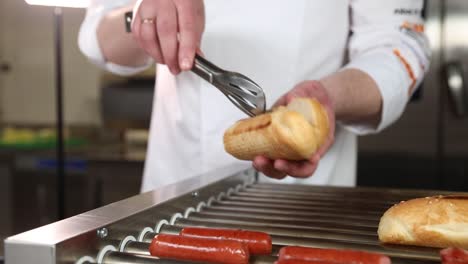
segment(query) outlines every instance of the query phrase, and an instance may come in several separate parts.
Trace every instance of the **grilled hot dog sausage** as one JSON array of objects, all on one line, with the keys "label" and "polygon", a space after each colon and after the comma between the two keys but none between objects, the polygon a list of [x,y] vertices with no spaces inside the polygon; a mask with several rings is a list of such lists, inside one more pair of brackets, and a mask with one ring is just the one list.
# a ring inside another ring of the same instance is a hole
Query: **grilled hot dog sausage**
[{"label": "grilled hot dog sausage", "polygon": [[332,261],[310,261],[293,259],[290,259],[286,260],[279,260],[274,263],[275,264],[343,264],[341,263],[340,263]]},{"label": "grilled hot dog sausage", "polygon": [[457,264],[468,263],[468,251],[458,248],[447,248],[440,251],[440,253],[441,259],[443,264]]},{"label": "grilled hot dog sausage", "polygon": [[270,235],[262,232],[242,230],[226,229],[199,228],[199,227],[184,227],[180,233],[183,236],[208,237],[218,239],[228,239],[238,241],[246,244],[249,250],[250,254],[271,254],[272,248],[272,241]]},{"label": "grilled hot dog sausage", "polygon": [[391,262],[390,258],[386,256],[379,254],[360,251],[346,250],[330,249],[312,248],[296,246],[288,246],[282,248],[279,253],[279,260],[286,260],[290,259],[312,261],[316,260],[323,261],[327,261],[339,263],[350,263],[355,261],[361,264],[390,264]]},{"label": "grilled hot dog sausage", "polygon": [[208,263],[242,264],[248,264],[249,258],[249,253],[246,245],[240,242],[232,240],[223,240],[208,238],[186,236],[162,234],[158,234],[152,241],[149,249],[152,256],[156,256],[162,258],[179,260],[198,261]]}]

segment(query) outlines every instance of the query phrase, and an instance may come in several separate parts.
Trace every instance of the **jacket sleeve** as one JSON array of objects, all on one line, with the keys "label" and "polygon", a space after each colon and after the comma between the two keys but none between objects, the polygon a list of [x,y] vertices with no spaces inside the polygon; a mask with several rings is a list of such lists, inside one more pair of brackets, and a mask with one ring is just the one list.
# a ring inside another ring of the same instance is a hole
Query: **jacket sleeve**
[{"label": "jacket sleeve", "polygon": [[367,73],[376,83],[383,99],[383,103],[380,122],[377,127],[373,127],[356,124],[346,124],[346,128],[358,134],[365,134],[378,132],[395,122],[402,114],[411,95],[420,84],[429,66],[430,52],[427,38],[424,33],[424,23],[422,18],[423,0],[390,0],[386,1],[364,0],[350,0],[350,27],[351,33],[349,41],[349,56],[350,62],[343,68],[355,68]]},{"label": "jacket sleeve", "polygon": [[[87,10],[85,18],[81,25],[78,38],[78,44],[81,51],[91,62],[103,69],[119,75],[131,75],[142,71],[150,67],[153,62],[150,58],[146,64],[140,67],[131,67],[119,65],[106,61],[101,51],[97,37],[97,29],[101,20],[106,14],[114,9],[130,4],[131,0],[92,0]],[[122,16],[122,27],[124,27],[124,19]]]}]

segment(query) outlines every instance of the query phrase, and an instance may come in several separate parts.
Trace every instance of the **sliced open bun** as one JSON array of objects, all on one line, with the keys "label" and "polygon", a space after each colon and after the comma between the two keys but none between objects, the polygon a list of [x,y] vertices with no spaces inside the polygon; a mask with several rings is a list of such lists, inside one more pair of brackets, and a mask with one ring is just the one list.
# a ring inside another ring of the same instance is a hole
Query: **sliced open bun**
[{"label": "sliced open bun", "polygon": [[287,107],[281,106],[270,112],[251,118],[241,120],[237,122],[226,131],[224,135],[224,142],[225,150],[236,158],[243,160],[252,160],[255,156],[262,155],[272,159],[302,160],[309,159],[325,141],[329,131],[329,122],[327,114],[324,108],[316,99],[304,98],[296,98],[291,101]]},{"label": "sliced open bun", "polygon": [[387,210],[380,220],[378,231],[379,239],[385,243],[390,243],[437,247],[458,247],[468,249],[468,196],[435,196],[415,199],[399,203]]}]

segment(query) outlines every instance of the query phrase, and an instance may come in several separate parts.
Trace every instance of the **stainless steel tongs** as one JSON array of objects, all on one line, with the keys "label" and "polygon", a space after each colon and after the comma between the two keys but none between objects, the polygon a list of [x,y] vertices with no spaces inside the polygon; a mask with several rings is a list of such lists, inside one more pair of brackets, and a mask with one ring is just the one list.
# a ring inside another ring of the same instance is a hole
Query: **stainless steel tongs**
[{"label": "stainless steel tongs", "polygon": [[[216,87],[235,105],[249,116],[254,116],[265,112],[266,106],[266,102],[265,95],[261,87],[251,80],[242,74],[223,70],[199,55],[196,55],[192,71],[196,74]],[[126,12],[125,17],[126,31],[131,33],[131,23],[133,16],[133,12]]]},{"label": "stainless steel tongs", "polygon": [[226,71],[218,67],[204,58],[196,54],[192,71],[219,89],[232,103],[249,116],[255,116],[265,112],[266,106],[266,101],[264,92],[261,87],[247,77],[239,73],[235,72]]}]

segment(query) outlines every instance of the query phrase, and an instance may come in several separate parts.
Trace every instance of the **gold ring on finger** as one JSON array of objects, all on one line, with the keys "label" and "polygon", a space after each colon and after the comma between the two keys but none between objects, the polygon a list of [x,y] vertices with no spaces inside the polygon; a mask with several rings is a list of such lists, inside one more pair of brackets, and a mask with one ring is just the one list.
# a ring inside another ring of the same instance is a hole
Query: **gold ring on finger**
[{"label": "gold ring on finger", "polygon": [[153,18],[144,18],[146,19],[142,19],[142,24],[154,24],[155,19]]}]

